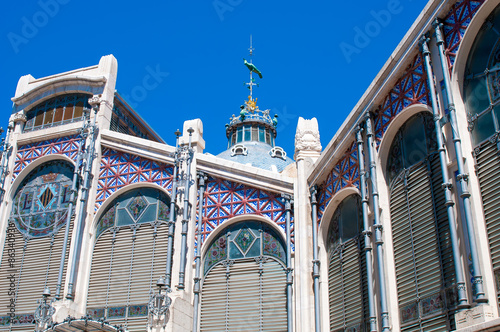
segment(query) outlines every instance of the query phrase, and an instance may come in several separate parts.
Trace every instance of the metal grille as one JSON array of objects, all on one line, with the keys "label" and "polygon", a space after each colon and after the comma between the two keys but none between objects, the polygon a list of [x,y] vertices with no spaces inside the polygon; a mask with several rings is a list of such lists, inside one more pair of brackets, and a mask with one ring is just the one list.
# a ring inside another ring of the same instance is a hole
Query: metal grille
[{"label": "metal grille", "polygon": [[435,155],[407,170],[402,171],[392,184],[390,202],[397,284],[401,323],[405,331],[436,330],[447,330],[454,325],[453,316],[448,317],[448,308],[455,306],[455,294],[452,290],[455,278],[449,232],[444,204],[444,193],[441,188],[442,178],[439,171],[439,159]]},{"label": "metal grille", "polygon": [[234,261],[224,261],[217,264],[209,271],[204,280],[202,291],[200,331],[285,331],[287,324],[286,295],[286,277],[285,270],[282,264],[272,258],[264,256],[260,262],[258,258],[245,259]]}]

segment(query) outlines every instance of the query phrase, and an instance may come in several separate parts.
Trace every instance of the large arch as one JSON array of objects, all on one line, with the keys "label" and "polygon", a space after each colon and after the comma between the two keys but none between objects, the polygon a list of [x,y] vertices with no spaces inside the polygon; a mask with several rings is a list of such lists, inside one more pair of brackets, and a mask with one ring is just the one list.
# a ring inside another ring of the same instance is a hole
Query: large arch
[{"label": "large arch", "polygon": [[167,256],[170,198],[165,191],[155,185],[140,184],[125,187],[115,193],[99,210],[99,216],[92,224],[92,250],[86,301],[86,313],[96,319],[104,318],[114,324],[125,324],[129,331],[143,331],[147,323],[147,308],[150,292],[156,288],[155,283],[157,277],[165,274]]},{"label": "large arch", "polygon": [[442,187],[443,182],[432,115],[425,111],[410,116],[397,130],[387,151],[384,172],[388,188],[393,250],[400,323],[402,331],[431,330],[451,330],[455,328],[454,313],[457,302],[455,274],[444,194]]},{"label": "large arch", "polygon": [[[8,196],[9,211],[8,225],[6,235],[7,239],[2,247],[3,251],[0,269],[0,277],[4,280],[11,278],[11,283],[5,285],[14,285],[12,292],[8,289],[0,295],[0,303],[2,303],[1,316],[6,316],[3,311],[8,310],[11,299],[15,300],[15,317],[11,317],[10,322],[11,326],[24,325],[26,329],[34,328],[33,324],[34,312],[37,306],[37,302],[46,286],[53,292],[57,289],[61,255],[68,255],[68,250],[64,254],[65,231],[68,226],[70,235],[73,224],[72,216],[75,210],[69,212],[69,207],[74,166],[73,162],[64,156],[56,155],[40,158],[28,166],[14,182]],[[64,286],[68,261],[66,257],[63,268],[61,288]]]},{"label": "large arch", "polygon": [[[460,98],[456,98],[457,110],[457,117],[464,119],[460,128],[464,134],[467,123],[469,131],[464,140],[464,150],[472,151],[475,163],[475,172],[471,174],[470,184],[473,200],[476,196],[476,212],[478,216],[484,216],[485,223],[478,224],[479,236],[487,234],[487,245],[481,245],[480,250],[486,251],[491,257],[491,264],[488,260],[484,263],[485,275],[485,280],[490,279],[493,274],[493,282],[500,277],[500,246],[496,240],[500,231],[500,216],[497,211],[500,203],[500,191],[498,187],[498,178],[500,174],[500,159],[499,155],[500,147],[500,82],[499,78],[500,60],[500,37],[497,32],[500,27],[500,5],[494,1],[487,1],[481,8],[472,21],[464,35],[453,71],[453,89],[460,92]],[[499,288],[497,283],[493,291],[496,296],[491,296],[498,303]]]},{"label": "large arch", "polygon": [[226,221],[223,227],[206,242],[202,258],[202,269],[203,273],[201,302],[200,331],[232,331],[237,330],[244,326],[249,330],[286,330],[287,324],[286,271],[286,247],[281,233],[274,227],[273,223],[255,216],[246,216],[246,219],[236,218],[229,225]]}]

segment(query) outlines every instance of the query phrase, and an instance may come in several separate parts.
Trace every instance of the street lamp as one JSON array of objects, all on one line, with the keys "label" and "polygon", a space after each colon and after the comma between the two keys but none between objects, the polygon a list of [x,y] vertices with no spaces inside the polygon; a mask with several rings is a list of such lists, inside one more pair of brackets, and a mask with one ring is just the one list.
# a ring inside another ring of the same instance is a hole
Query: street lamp
[{"label": "street lamp", "polygon": [[42,299],[37,301],[38,302],[38,306],[36,310],[34,315],[36,324],[35,332],[40,332],[48,327],[52,322],[52,317],[55,312],[55,310],[52,304],[55,299],[49,301],[48,299],[51,295],[50,289],[48,287],[44,289],[42,295]]},{"label": "street lamp", "polygon": [[[151,289],[148,307],[148,325],[151,330],[155,324],[156,326],[164,314],[165,318],[163,323],[163,327],[167,326],[166,325],[167,319],[166,315],[169,308],[172,302],[171,298],[167,295],[172,291],[166,284],[164,277],[163,276],[158,279],[156,284],[158,289],[158,293],[154,293]],[[156,324],[153,323],[156,321]]]}]

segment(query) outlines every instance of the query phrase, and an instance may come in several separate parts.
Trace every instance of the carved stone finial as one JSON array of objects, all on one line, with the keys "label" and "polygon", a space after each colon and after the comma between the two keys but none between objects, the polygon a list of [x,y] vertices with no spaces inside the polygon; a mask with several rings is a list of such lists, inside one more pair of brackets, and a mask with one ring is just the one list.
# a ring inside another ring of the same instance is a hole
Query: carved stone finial
[{"label": "carved stone finial", "polygon": [[24,110],[22,110],[12,115],[11,121],[15,122],[14,123],[14,124],[21,123],[25,123],[27,122],[27,118],[25,114]]},{"label": "carved stone finial", "polygon": [[295,138],[295,152],[297,153],[301,151],[312,151],[320,153],[322,149],[321,145],[317,119],[314,118],[307,120],[301,117],[299,117]]},{"label": "carved stone finial", "polygon": [[100,94],[98,95],[94,95],[90,98],[89,99],[88,101],[91,106],[98,106],[101,102],[101,96]]}]

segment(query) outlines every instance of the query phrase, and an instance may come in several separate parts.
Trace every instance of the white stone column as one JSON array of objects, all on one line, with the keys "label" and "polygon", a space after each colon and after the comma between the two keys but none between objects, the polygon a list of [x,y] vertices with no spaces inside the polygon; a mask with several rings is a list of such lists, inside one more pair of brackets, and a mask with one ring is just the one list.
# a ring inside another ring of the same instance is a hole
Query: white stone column
[{"label": "white stone column", "polygon": [[309,184],[307,180],[309,174],[315,162],[320,157],[321,147],[317,119],[306,120],[300,117],[298,122],[295,139],[295,157],[297,169],[297,176],[294,191],[294,197],[295,253],[294,268],[295,322],[295,331],[313,331],[315,324],[315,318],[314,298],[312,272],[313,267],[312,258],[313,256],[311,207],[309,197]]}]

